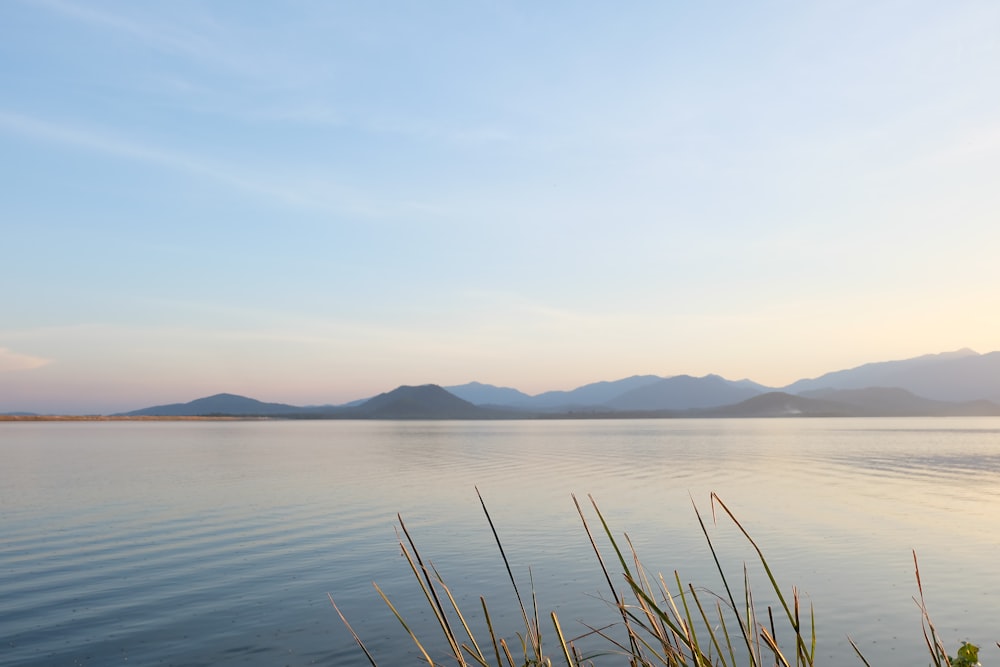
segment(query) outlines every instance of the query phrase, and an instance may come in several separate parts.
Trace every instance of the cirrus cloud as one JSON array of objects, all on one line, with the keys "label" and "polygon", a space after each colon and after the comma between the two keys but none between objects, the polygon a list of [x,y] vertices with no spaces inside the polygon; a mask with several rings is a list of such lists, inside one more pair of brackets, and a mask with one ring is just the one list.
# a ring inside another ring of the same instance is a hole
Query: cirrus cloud
[{"label": "cirrus cloud", "polygon": [[52,360],[34,356],[18,353],[4,347],[0,347],[0,372],[35,369],[49,364]]}]

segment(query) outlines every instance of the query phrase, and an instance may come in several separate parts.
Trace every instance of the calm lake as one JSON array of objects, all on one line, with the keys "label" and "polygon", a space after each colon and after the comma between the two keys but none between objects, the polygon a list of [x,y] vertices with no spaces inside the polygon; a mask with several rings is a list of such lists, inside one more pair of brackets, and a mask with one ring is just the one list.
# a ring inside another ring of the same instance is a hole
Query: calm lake
[{"label": "calm lake", "polygon": [[[722,592],[692,504],[711,522],[710,492],[716,491],[758,541],[784,588],[798,587],[817,615],[819,664],[860,665],[846,638],[852,637],[873,665],[926,664],[912,554],[916,550],[930,614],[952,653],[963,639],[979,644],[984,665],[1000,661],[1000,418],[841,419],[429,422],[325,421],[0,423],[0,661],[1,665],[368,665],[331,605],[329,592],[382,665],[417,664],[418,656],[405,632],[371,586],[377,583],[415,626],[437,641],[432,619],[397,544],[396,512],[401,514],[424,557],[432,561],[477,625],[480,594],[506,636],[520,630],[515,597],[474,489],[481,490],[523,591],[530,591],[529,566],[542,617],[555,610],[568,636],[616,621],[605,583],[570,496],[592,494],[616,533],[628,532],[647,570]],[[726,567],[738,572],[754,556],[731,523],[721,519],[710,531]],[[603,657],[598,665],[625,664],[620,658]]]}]

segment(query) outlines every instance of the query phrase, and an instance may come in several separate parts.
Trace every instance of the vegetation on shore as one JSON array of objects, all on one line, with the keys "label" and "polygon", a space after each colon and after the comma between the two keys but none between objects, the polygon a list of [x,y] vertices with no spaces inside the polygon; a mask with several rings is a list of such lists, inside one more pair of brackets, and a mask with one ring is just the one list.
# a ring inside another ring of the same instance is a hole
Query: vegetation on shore
[{"label": "vegetation on shore", "polygon": [[[763,667],[810,667],[816,664],[816,620],[811,606],[804,610],[798,589],[783,590],[759,546],[721,499],[713,492],[710,497],[712,521],[726,517],[752,548],[766,584],[764,594],[773,604],[760,606],[751,587],[751,568],[744,562],[742,580],[738,583],[724,570],[703,516],[695,505],[694,511],[721,582],[721,590],[713,593],[684,582],[676,570],[671,579],[649,573],[641,563],[629,537],[616,538],[592,496],[588,499],[596,520],[590,520],[575,495],[573,500],[610,593],[617,622],[606,627],[591,627],[585,636],[568,640],[555,612],[542,621],[533,588],[527,605],[481,494],[479,499],[495,539],[517,599],[523,630],[510,639],[498,635],[485,599],[479,599],[486,632],[476,633],[437,569],[423,559],[401,517],[397,515],[402,535],[398,544],[443,634],[444,644],[433,643],[418,635],[377,583],[374,588],[408,634],[423,660],[430,666],[529,667],[564,664],[570,667],[586,667],[603,657],[633,667]],[[932,667],[977,667],[979,646],[964,642],[952,658],[932,624],[925,602],[915,553],[914,561],[924,637]],[[330,596],[331,603],[372,667],[378,667],[378,662]],[[584,637],[602,639],[604,648],[582,653],[576,645]],[[862,664],[870,665],[854,641],[850,643]],[[610,569],[620,569],[623,584],[617,585]],[[597,535],[607,542],[607,554],[599,548]],[[618,564],[609,569],[608,560]]]}]

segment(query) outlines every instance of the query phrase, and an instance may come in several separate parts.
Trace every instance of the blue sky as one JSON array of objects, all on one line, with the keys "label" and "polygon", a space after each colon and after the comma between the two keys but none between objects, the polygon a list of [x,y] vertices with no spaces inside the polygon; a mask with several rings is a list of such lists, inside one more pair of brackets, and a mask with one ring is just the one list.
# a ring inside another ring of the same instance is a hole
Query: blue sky
[{"label": "blue sky", "polygon": [[406,384],[481,381],[534,393],[642,373],[744,376],[772,386],[863,363],[968,347],[984,352],[1000,349],[1000,85],[1000,5],[994,2],[534,3],[456,2],[93,2],[13,0],[0,4],[0,151],[3,313],[0,319],[0,411],[97,412],[125,410],[225,391],[296,404],[341,403]]}]

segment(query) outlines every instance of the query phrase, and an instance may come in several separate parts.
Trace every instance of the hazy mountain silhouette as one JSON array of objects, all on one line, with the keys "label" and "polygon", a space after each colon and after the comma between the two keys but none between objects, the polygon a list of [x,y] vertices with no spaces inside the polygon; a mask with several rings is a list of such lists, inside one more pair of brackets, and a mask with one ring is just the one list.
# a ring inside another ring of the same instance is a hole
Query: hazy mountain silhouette
[{"label": "hazy mountain silhouette", "polygon": [[[211,416],[356,419],[499,419],[541,417],[570,418],[733,417],[848,417],[907,416],[1000,416],[1000,405],[989,401],[947,402],[922,398],[902,389],[877,387],[845,390],[825,389],[798,395],[774,391],[758,394],[736,403],[713,407],[693,406],[686,408],[640,408],[594,407],[561,411],[550,409],[533,413],[529,411],[477,406],[454,395],[437,385],[402,386],[350,408],[327,406],[299,407],[285,404],[267,403],[231,394],[219,394],[185,403],[157,406],[125,413],[120,416]],[[700,378],[679,375],[680,380],[671,389],[698,381],[729,391],[758,391],[752,387],[726,381],[716,377]]]},{"label": "hazy mountain silhouette", "polygon": [[303,408],[286,404],[262,402],[248,397],[225,393],[215,395],[194,400],[187,403],[180,403],[155,406],[125,413],[121,416],[251,416],[286,415],[303,412]]},{"label": "hazy mountain silhouette", "polygon": [[764,392],[770,389],[745,380],[736,382],[727,380],[717,375],[709,375],[698,378],[687,375],[679,375],[661,379],[626,392],[606,402],[606,406],[622,410],[680,410],[712,407],[733,404]]},{"label": "hazy mountain silhouette", "polygon": [[654,383],[664,378],[654,375],[637,375],[615,381],[604,381],[587,384],[570,391],[550,391],[534,396],[528,405],[532,408],[539,409],[586,407],[603,405],[624,393]]},{"label": "hazy mountain silhouette", "polygon": [[122,414],[126,416],[261,416],[308,418],[412,419],[479,419],[542,416],[565,417],[811,416],[1000,415],[1000,351],[982,355],[967,349],[895,361],[873,363],[796,382],[778,392],[748,380],[730,381],[714,374],[699,378],[683,375],[665,378],[653,375],[634,376],[615,381],[596,382],[568,391],[550,391],[532,397],[515,389],[473,382],[451,388],[457,395],[437,385],[404,386],[371,398],[339,406],[328,405],[304,407],[262,401],[232,394],[219,394],[184,403],[155,406]]},{"label": "hazy mountain silhouette", "polygon": [[531,396],[516,389],[485,384],[478,382],[471,382],[463,385],[443,387],[445,390],[462,399],[476,405],[496,405],[520,407],[529,405],[532,400]]},{"label": "hazy mountain silhouette", "polygon": [[854,368],[828,373],[817,378],[800,380],[784,388],[787,392],[799,394],[822,389],[861,389],[871,387],[895,387],[907,390],[919,396],[937,400],[959,402],[986,399],[994,401],[1000,400],[1000,351],[981,355],[969,349],[962,350],[939,354],[932,354],[904,360],[870,363]]}]

